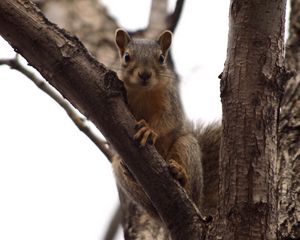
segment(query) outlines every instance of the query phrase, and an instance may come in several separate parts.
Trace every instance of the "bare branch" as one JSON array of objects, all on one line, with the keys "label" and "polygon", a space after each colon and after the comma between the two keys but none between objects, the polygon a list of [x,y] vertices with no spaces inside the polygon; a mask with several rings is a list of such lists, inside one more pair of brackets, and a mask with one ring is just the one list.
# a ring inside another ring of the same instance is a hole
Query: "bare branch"
[{"label": "bare branch", "polygon": [[118,206],[115,210],[109,224],[107,231],[105,235],[104,240],[113,240],[115,236],[119,226],[120,226],[121,220],[121,209],[119,204]]},{"label": "bare branch", "polygon": [[179,20],[180,19],[184,4],[185,1],[183,0],[177,0],[175,9],[174,9],[173,13],[168,16],[167,23],[167,29],[172,30],[170,31],[174,32],[178,24]]},{"label": "bare branch", "polygon": [[166,23],[167,17],[167,0],[152,0],[152,3],[150,12],[149,23],[147,28],[145,32],[145,37],[149,38],[153,38],[158,36],[157,35],[164,29],[166,29],[167,25]]},{"label": "bare branch", "polygon": [[156,36],[164,29],[168,29],[174,32],[180,19],[184,4],[185,0],[177,0],[175,8],[172,14],[168,15],[167,6],[168,1],[166,0],[153,0],[152,3],[149,21],[149,25],[144,33],[146,37],[152,37],[152,38]]},{"label": "bare branch", "polygon": [[145,191],[160,214],[173,239],[186,239],[186,235],[191,239],[203,239],[207,230],[208,224],[195,205],[189,198],[186,193],[174,179],[171,175],[165,162],[153,146],[149,145],[142,148],[133,140],[136,121],[128,110],[125,101],[123,84],[118,80],[117,75],[91,57],[78,39],[73,37],[50,22],[43,16],[39,9],[28,0],[1,0],[0,5],[0,34],[33,66],[67,99],[96,125],[114,147]]},{"label": "bare branch", "polygon": [[24,75],[34,83],[37,87],[48,95],[62,107],[66,112],[76,126],[98,147],[110,162],[112,161],[112,157],[116,154],[111,148],[107,142],[95,134],[88,125],[85,117],[80,114],[76,112],[76,110],[67,100],[63,98],[59,92],[45,81],[35,76],[35,74],[30,71],[22,65],[17,57],[13,59],[0,59],[0,65],[7,65],[13,69],[18,71]]}]

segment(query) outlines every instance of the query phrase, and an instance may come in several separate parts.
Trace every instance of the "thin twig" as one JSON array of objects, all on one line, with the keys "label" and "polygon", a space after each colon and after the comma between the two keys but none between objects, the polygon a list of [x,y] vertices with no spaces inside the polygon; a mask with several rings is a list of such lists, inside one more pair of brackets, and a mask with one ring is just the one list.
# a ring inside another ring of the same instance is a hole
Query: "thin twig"
[{"label": "thin twig", "polygon": [[183,0],[177,0],[175,8],[172,14],[169,15],[168,18],[167,28],[173,32],[174,32],[178,24],[179,20],[180,19],[184,4],[185,1]]},{"label": "thin twig", "polygon": [[62,96],[59,92],[55,90],[52,86],[45,81],[35,76],[35,74],[30,71],[21,64],[17,56],[12,59],[0,59],[0,65],[6,65],[13,69],[18,71],[24,75],[31,80],[36,86],[47,94],[63,108],[67,113],[76,126],[98,147],[110,162],[112,161],[112,157],[116,154],[109,144],[94,133],[88,125],[88,121],[85,117],[78,113],[76,109],[66,100]]}]

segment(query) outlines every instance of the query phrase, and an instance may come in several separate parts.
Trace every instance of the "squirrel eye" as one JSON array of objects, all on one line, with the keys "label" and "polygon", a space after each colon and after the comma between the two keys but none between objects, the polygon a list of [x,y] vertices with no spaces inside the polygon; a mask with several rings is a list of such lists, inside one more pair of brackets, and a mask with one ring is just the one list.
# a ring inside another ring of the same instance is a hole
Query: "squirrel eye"
[{"label": "squirrel eye", "polygon": [[165,58],[163,54],[161,54],[159,58],[159,62],[160,64],[164,64]]},{"label": "squirrel eye", "polygon": [[125,63],[128,63],[130,61],[130,57],[128,53],[126,52],[124,55],[124,59]]}]

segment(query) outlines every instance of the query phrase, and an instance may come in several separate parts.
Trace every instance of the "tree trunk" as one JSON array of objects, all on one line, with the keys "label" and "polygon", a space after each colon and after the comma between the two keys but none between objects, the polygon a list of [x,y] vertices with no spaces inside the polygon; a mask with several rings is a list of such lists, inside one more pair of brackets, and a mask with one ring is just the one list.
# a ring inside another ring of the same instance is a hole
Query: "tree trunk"
[{"label": "tree trunk", "polygon": [[224,71],[221,77],[221,96],[223,107],[223,135],[221,149],[219,204],[217,228],[218,237],[225,239],[276,239],[277,210],[276,195],[277,130],[278,126],[278,116],[283,74],[285,73],[283,52],[284,44],[285,0],[269,0],[265,1],[253,0],[240,1],[236,0],[231,0],[230,9],[230,20],[227,55]]},{"label": "tree trunk", "polygon": [[286,47],[286,66],[288,70],[294,72],[294,77],[287,82],[284,95],[281,105],[279,132],[279,184],[278,188],[279,198],[279,216],[278,220],[279,226],[279,235],[281,239],[300,239],[300,149],[300,67],[300,35],[299,37],[300,29],[299,21],[300,17],[300,0],[291,0],[291,11],[289,31],[289,36]]}]

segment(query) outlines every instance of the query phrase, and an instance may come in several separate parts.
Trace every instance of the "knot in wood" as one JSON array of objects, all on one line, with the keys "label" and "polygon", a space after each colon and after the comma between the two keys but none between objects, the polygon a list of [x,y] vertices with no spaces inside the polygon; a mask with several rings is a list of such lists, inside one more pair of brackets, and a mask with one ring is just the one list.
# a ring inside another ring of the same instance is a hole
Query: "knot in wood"
[{"label": "knot in wood", "polygon": [[126,102],[126,91],[123,82],[118,79],[117,74],[113,71],[108,70],[103,73],[100,78],[97,82],[98,86],[104,91],[106,99],[107,98],[122,97],[125,102]]}]

